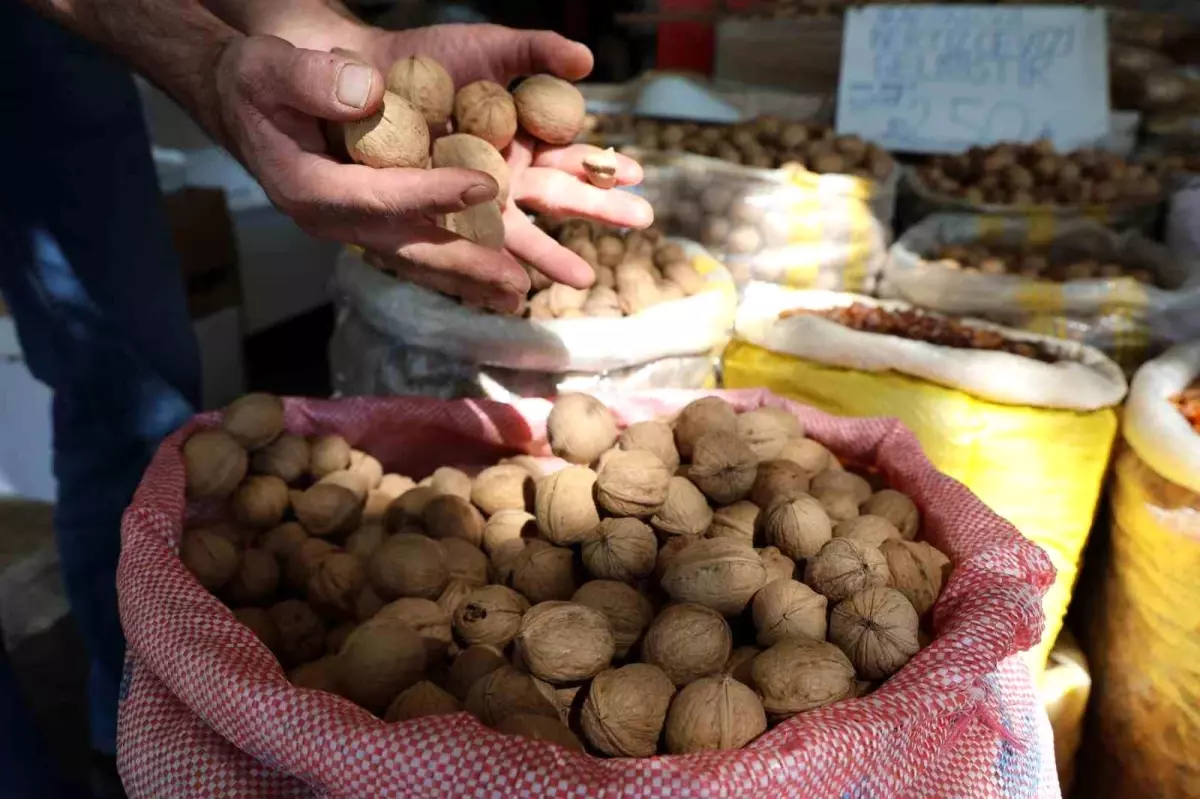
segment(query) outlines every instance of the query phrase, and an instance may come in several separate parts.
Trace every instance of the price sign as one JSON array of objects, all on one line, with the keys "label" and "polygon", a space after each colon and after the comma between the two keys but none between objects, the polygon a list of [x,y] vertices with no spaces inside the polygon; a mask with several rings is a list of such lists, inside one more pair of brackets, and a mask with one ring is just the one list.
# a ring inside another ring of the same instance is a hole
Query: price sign
[{"label": "price sign", "polygon": [[956,153],[974,145],[1048,138],[1062,151],[1094,143],[1108,134],[1109,118],[1106,21],[1103,9],[1058,6],[876,6],[854,9],[847,12],[837,107],[837,132],[857,134],[892,150],[922,153]]}]

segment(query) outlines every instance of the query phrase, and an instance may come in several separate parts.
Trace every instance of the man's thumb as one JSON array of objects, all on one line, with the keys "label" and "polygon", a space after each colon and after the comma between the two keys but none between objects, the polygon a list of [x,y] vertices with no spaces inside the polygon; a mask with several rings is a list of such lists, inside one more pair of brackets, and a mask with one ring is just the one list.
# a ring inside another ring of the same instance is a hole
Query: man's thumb
[{"label": "man's thumb", "polygon": [[384,78],[378,71],[359,56],[343,51],[332,53],[295,48],[279,39],[265,39],[250,59],[247,68],[256,74],[257,89],[275,101],[309,115],[332,121],[348,121],[362,118],[378,108],[384,92]]}]

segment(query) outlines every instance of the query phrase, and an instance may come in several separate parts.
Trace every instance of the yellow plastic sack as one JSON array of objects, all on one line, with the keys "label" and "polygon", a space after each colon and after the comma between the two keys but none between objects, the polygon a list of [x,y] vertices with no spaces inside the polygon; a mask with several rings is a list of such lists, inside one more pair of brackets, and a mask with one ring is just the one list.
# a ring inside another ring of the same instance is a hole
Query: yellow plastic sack
[{"label": "yellow plastic sack", "polygon": [[1051,652],[1044,671],[1038,679],[1038,693],[1049,718],[1053,732],[1056,763],[1061,790],[1064,796],[1070,795],[1075,777],[1075,761],[1083,738],[1085,713],[1091,691],[1092,681],[1085,655],[1069,631],[1064,630]]},{"label": "yellow plastic sack", "polygon": [[1103,768],[1094,795],[1162,799],[1193,799],[1200,796],[1200,439],[1167,399],[1200,374],[1200,344],[1178,346],[1142,368],[1134,381],[1125,415],[1125,446],[1116,460],[1112,494],[1111,546],[1100,597],[1092,618],[1089,652],[1096,684],[1096,725],[1101,751],[1092,759]]},{"label": "yellow plastic sack", "polygon": [[928,457],[940,470],[964,483],[992,508],[1047,551],[1059,574],[1044,601],[1046,628],[1042,642],[1031,653],[1031,667],[1039,671],[1060,630],[1097,505],[1117,424],[1114,408],[1127,388],[1119,367],[1094,349],[978,323],[1012,338],[1039,341],[1077,362],[1066,366],[1044,364],[1004,353],[955,350],[891,337],[860,333],[812,316],[778,320],[780,311],[798,307],[832,307],[857,301],[903,308],[903,303],[872,303],[864,298],[830,292],[802,292],[757,284],[749,286],[722,363],[726,388],[763,387],[838,415],[898,417],[917,435]]}]

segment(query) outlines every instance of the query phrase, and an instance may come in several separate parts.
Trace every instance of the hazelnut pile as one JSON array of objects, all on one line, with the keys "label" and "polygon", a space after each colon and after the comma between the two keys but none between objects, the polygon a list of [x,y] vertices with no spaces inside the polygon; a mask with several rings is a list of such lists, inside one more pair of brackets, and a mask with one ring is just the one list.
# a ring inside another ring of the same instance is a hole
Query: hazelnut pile
[{"label": "hazelnut pile", "polygon": [[620,317],[635,314],[651,306],[693,295],[702,289],[705,281],[693,266],[684,248],[678,243],[665,241],[658,229],[622,231],[581,220],[555,221],[544,217],[538,223],[565,247],[578,255],[595,269],[596,279],[592,289],[578,289],[555,283],[536,270],[528,269],[533,287],[526,314],[531,319],[565,319],[587,317]]},{"label": "hazelnut pile", "polygon": [[742,747],[790,716],[863,695],[901,668],[927,640],[919,622],[936,600],[950,568],[948,558],[918,538],[921,514],[909,496],[880,486],[877,473],[849,471],[788,412],[767,407],[741,413],[717,396],[695,400],[671,419],[620,426],[611,411],[592,396],[560,396],[547,419],[548,446],[567,465],[548,473],[530,456],[511,457],[474,474],[443,466],[419,482],[385,471],[379,462],[334,435],[308,439],[284,432],[281,402],[267,395],[248,395],[228,408],[221,427],[195,433],[184,445],[188,491],[194,498],[228,498],[229,521],[185,530],[179,556],[200,582],[224,601],[279,659],[295,686],[338,694],[390,722],[467,711],[493,729],[603,756],[640,757]]},{"label": "hazelnut pile", "polygon": [[[447,229],[484,246],[499,250],[505,244],[502,210],[508,198],[510,178],[508,166],[501,152],[513,141],[519,127],[535,139],[557,146],[573,142],[584,127],[586,110],[583,95],[573,84],[551,75],[539,74],[526,78],[512,93],[493,81],[479,80],[456,88],[452,75],[436,60],[420,54],[395,62],[386,75],[386,88],[381,109],[365,119],[343,125],[345,148],[352,161],[372,167],[424,168],[428,166],[472,169],[489,173],[500,186],[496,201],[479,204],[444,216],[440,223]],[[610,189],[615,183],[615,160],[611,153],[590,155],[585,170],[592,184]]]},{"label": "hazelnut pile", "polygon": [[875,334],[895,336],[952,348],[1001,351],[1047,363],[1055,363],[1060,359],[1042,345],[1034,342],[1012,340],[993,330],[970,326],[950,317],[914,309],[889,310],[855,302],[848,306],[825,309],[794,309],[780,313],[780,319],[798,315],[818,316],[855,330]]},{"label": "hazelnut pile", "polygon": [[1181,393],[1172,398],[1172,402],[1196,432],[1200,434],[1200,381],[1196,381]]},{"label": "hazelnut pile", "polygon": [[750,121],[734,125],[705,125],[697,123],[637,119],[632,124],[635,145],[644,149],[670,151],[680,150],[750,167],[772,169],[791,163],[799,163],[812,172],[824,174],[848,174],[881,182],[890,175],[895,163],[886,151],[854,135],[839,135],[829,126],[787,121],[774,116],[762,116]]},{"label": "hazelnut pile", "polygon": [[1164,189],[1156,169],[1147,165],[1129,163],[1116,154],[1094,149],[1082,149],[1066,154],[1057,153],[1050,141],[1039,140],[1031,144],[1001,143],[986,148],[974,147],[962,154],[934,157],[918,168],[918,176],[929,190],[974,204],[1022,206],[1073,206],[1122,203],[1146,203],[1158,200]]},{"label": "hazelnut pile", "polygon": [[1011,274],[1031,279],[1064,282],[1077,280],[1130,278],[1148,285],[1155,285],[1155,276],[1150,270],[1092,257],[1059,253],[1049,250],[1005,247],[978,242],[964,245],[944,245],[931,257],[945,267],[963,272],[996,275]]}]

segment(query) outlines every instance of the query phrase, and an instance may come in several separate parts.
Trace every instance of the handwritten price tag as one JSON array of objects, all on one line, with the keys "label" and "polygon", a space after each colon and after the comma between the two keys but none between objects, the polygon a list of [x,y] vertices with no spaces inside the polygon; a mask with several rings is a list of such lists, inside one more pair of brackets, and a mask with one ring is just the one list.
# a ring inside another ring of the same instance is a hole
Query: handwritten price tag
[{"label": "handwritten price tag", "polygon": [[838,133],[854,133],[896,151],[927,153],[959,152],[975,145],[1048,138],[1063,151],[1094,143],[1108,134],[1109,118],[1106,20],[1103,10],[1062,6],[871,6],[847,12],[837,110]]}]

